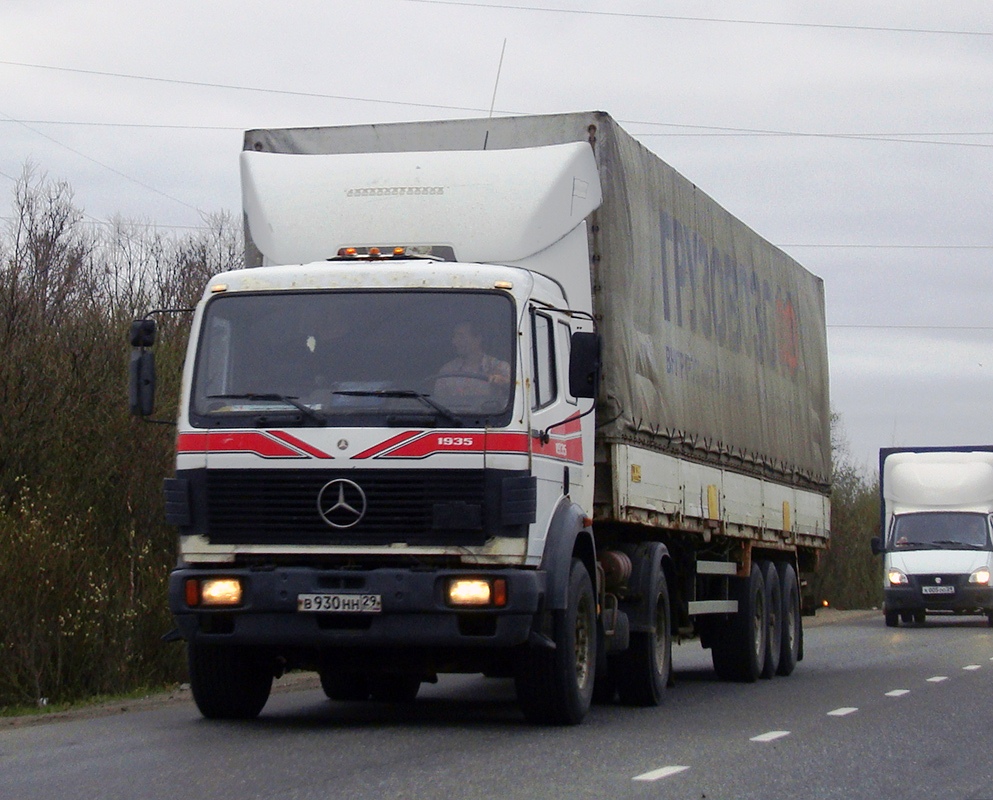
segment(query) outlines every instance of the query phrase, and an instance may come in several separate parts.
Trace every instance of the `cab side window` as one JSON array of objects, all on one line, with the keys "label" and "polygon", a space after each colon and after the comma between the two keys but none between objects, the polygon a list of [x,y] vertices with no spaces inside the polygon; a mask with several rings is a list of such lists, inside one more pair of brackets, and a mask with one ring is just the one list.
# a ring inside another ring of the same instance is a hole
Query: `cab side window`
[{"label": "cab side window", "polygon": [[558,391],[556,362],[554,342],[554,324],[552,319],[546,315],[536,312],[532,312],[532,344],[533,384],[532,407],[538,409],[545,407],[556,399]]}]

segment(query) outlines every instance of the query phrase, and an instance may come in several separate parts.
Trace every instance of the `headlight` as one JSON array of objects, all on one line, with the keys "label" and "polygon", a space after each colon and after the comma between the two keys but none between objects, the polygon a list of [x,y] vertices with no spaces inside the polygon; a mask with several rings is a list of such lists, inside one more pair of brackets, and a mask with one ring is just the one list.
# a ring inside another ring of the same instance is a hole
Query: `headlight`
[{"label": "headlight", "polygon": [[910,582],[907,577],[900,569],[891,568],[887,573],[887,577],[888,581],[891,586],[906,585]]},{"label": "headlight", "polygon": [[507,589],[506,580],[502,578],[489,579],[485,578],[450,578],[447,584],[446,599],[450,606],[471,607],[501,607],[507,604]]},{"label": "headlight", "polygon": [[241,604],[243,593],[241,582],[238,578],[210,578],[201,580],[192,578],[186,580],[185,589],[186,601],[187,605],[192,607],[203,606],[237,606]]},{"label": "headlight", "polygon": [[969,584],[989,585],[991,576],[990,568],[986,567],[980,567],[971,573],[968,579]]}]

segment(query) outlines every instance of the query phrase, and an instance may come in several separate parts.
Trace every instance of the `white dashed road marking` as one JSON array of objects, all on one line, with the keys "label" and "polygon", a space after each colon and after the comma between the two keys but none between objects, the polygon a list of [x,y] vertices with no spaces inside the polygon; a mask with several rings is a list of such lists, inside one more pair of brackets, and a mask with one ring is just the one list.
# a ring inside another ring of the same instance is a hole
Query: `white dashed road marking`
[{"label": "white dashed road marking", "polygon": [[770,742],[786,736],[790,735],[790,731],[770,731],[750,738],[750,741],[759,742]]},{"label": "white dashed road marking", "polygon": [[897,697],[905,695],[910,693],[910,689],[897,689],[885,693],[885,696],[892,697]]},{"label": "white dashed road marking", "polygon": [[981,669],[981,665],[975,664],[971,665],[968,665],[964,667],[963,666],[963,670],[968,671],[973,671]]},{"label": "white dashed road marking", "polygon": [[858,711],[858,709],[854,707],[842,707],[831,711],[826,715],[839,717],[844,716],[854,713]]},{"label": "white dashed road marking", "polygon": [[927,679],[927,682],[937,683],[942,682],[948,680],[947,676],[935,676]]},{"label": "white dashed road marking", "polygon": [[682,766],[674,765],[664,767],[656,770],[644,773],[633,778],[634,781],[654,781],[674,775],[684,771],[690,768],[689,766]]}]

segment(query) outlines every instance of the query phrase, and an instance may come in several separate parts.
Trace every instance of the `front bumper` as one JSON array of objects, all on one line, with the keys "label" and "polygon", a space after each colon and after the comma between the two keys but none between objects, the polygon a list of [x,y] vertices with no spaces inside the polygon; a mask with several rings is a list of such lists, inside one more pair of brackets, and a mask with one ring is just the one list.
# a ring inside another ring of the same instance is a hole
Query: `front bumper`
[{"label": "front bumper", "polygon": [[910,586],[888,587],[884,589],[884,606],[887,611],[899,612],[908,611],[939,611],[988,613],[993,612],[993,587],[966,584],[960,585],[952,585],[953,594],[924,594],[925,586],[913,579]]},{"label": "front bumper", "polygon": [[[182,637],[187,640],[280,648],[401,647],[512,647],[527,642],[545,597],[545,572],[534,570],[420,570],[389,568],[362,570],[330,570],[305,567],[281,567],[261,570],[244,568],[178,568],[171,573],[168,600]],[[454,576],[500,577],[507,581],[507,605],[501,608],[467,609],[447,606],[444,595],[446,580]],[[239,607],[192,608],[186,604],[185,585],[188,578],[231,577],[242,580],[243,600]],[[383,610],[378,613],[317,613],[297,611],[297,597],[302,594],[379,594]]]}]

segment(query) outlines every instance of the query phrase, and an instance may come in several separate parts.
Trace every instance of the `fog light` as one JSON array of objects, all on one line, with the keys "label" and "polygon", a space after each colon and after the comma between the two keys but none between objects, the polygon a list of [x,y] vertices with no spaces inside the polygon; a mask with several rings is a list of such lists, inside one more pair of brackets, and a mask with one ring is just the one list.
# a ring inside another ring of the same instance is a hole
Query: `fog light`
[{"label": "fog light", "polygon": [[449,580],[447,588],[447,602],[452,606],[475,607],[501,607],[506,605],[507,599],[506,580],[501,578],[494,579],[472,578],[455,578]]},{"label": "fog light", "polygon": [[200,603],[204,606],[236,606],[242,603],[242,588],[241,581],[236,578],[213,578],[203,580],[200,584]]}]

